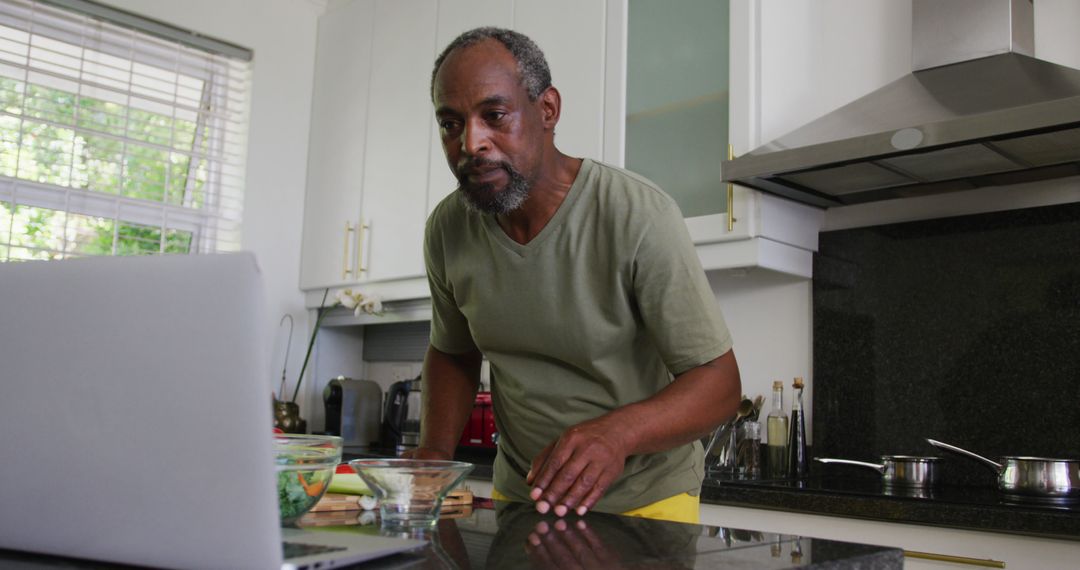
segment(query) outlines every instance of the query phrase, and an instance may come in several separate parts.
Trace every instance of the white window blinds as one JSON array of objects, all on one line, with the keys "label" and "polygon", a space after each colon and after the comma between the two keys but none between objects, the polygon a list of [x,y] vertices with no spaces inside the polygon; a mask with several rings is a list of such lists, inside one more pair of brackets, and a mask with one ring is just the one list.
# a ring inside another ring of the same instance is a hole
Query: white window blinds
[{"label": "white window blinds", "polygon": [[153,21],[146,32],[125,22],[122,26],[82,11],[74,11],[31,0],[0,0],[0,260],[57,259],[76,256],[214,252],[239,249],[250,76],[250,52],[240,49],[210,51],[161,37],[162,24]]}]

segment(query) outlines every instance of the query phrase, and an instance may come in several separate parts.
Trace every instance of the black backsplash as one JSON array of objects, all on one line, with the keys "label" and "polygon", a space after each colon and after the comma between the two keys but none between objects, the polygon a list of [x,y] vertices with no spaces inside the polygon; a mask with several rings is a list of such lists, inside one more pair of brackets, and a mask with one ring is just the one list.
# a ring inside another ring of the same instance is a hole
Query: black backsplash
[{"label": "black backsplash", "polygon": [[1080,203],[821,233],[814,265],[813,296],[813,347],[814,369],[813,416],[814,454],[823,457],[871,460],[887,454],[936,455],[944,458],[938,475],[947,483],[994,484],[994,472],[977,462],[935,448],[924,442],[927,436],[996,459],[1007,454],[1080,459]]}]

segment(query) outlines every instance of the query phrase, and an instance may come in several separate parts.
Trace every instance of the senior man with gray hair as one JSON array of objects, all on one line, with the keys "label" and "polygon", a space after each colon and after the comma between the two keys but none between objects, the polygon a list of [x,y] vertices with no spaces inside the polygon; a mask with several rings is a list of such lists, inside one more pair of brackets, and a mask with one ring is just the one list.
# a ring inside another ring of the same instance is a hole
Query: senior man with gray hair
[{"label": "senior man with gray hair", "polygon": [[654,184],[635,174],[594,160],[566,156],[553,143],[562,103],[541,49],[524,34],[499,28],[477,28],[459,36],[437,57],[432,74],[431,94],[444,152],[459,188],[438,205],[427,222],[424,250],[433,306],[431,338],[424,364],[422,434],[413,457],[451,459],[476,395],[482,358],[490,360],[494,409],[500,438],[494,468],[494,498],[534,503],[540,512],[585,514],[589,509],[696,523],[705,460],[699,439],[733,416],[742,390],[731,339],[675,202]]}]

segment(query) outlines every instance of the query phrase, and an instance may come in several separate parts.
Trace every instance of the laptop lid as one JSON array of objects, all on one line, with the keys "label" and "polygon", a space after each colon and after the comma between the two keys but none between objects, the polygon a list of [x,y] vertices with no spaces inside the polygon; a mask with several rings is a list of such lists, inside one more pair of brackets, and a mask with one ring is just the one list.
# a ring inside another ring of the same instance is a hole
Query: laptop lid
[{"label": "laptop lid", "polygon": [[271,439],[271,393],[261,277],[252,254],[102,258],[0,264],[0,498],[0,547],[123,563],[175,567],[279,567],[282,557]]}]

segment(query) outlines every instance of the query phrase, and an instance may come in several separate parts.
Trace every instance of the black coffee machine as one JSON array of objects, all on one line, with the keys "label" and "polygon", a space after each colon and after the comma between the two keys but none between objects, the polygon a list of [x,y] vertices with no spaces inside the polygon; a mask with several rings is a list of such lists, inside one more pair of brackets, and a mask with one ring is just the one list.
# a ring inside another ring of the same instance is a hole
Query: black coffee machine
[{"label": "black coffee machine", "polygon": [[421,376],[412,379],[395,382],[388,388],[383,416],[382,447],[387,450],[393,449],[399,456],[407,449],[415,448],[419,442],[420,427],[421,389]]}]

